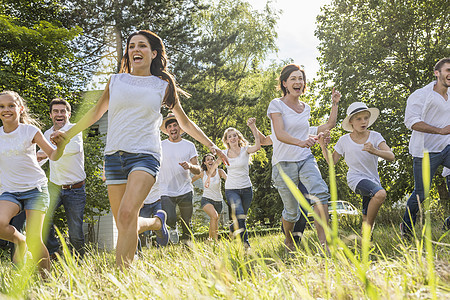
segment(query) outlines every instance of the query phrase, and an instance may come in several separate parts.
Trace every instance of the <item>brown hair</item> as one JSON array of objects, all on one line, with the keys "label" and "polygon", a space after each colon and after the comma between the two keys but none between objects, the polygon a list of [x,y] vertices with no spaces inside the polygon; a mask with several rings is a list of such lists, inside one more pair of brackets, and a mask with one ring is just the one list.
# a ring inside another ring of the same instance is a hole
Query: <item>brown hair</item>
[{"label": "brown hair", "polygon": [[441,69],[445,63],[450,63],[450,57],[446,57],[448,58],[443,58],[441,59],[435,64],[434,71],[441,71]]},{"label": "brown hair", "polygon": [[161,38],[154,33],[148,30],[141,30],[131,34],[128,38],[125,53],[122,59],[120,73],[130,73],[131,69],[130,62],[130,58],[128,52],[130,42],[131,38],[137,35],[141,35],[145,36],[150,44],[152,51],[156,51],[157,53],[156,57],[152,61],[150,67],[150,73],[168,82],[169,86],[168,90],[164,97],[163,104],[171,110],[179,100],[178,93],[188,97],[189,94],[177,87],[175,80],[172,74],[169,73],[167,67],[167,57],[164,44]]},{"label": "brown hair", "polygon": [[50,112],[51,114],[53,105],[57,105],[60,104],[65,105],[68,112],[70,113],[71,111],[71,107],[69,103],[64,99],[60,98],[56,98],[52,100],[49,105]]},{"label": "brown hair", "polygon": [[204,155],[202,159],[201,168],[205,171],[207,171],[207,167],[205,163],[207,157],[209,156],[213,157],[214,160],[215,158],[215,156],[213,155],[214,154],[208,153]]},{"label": "brown hair", "polygon": [[11,96],[18,105],[23,107],[24,108],[19,118],[19,122],[25,124],[29,124],[34,125],[38,127],[40,127],[40,123],[36,120],[30,116],[29,110],[24,99],[16,92],[8,90],[7,90],[0,92],[0,96],[7,95]]},{"label": "brown hair", "polygon": [[295,64],[290,64],[285,66],[282,70],[280,74],[279,81],[279,86],[282,91],[284,97],[287,93],[287,91],[283,84],[283,82],[287,81],[287,80],[292,72],[297,71],[301,71],[303,76],[304,83],[303,88],[301,92],[304,93],[306,89],[306,75],[304,70],[299,66]]}]

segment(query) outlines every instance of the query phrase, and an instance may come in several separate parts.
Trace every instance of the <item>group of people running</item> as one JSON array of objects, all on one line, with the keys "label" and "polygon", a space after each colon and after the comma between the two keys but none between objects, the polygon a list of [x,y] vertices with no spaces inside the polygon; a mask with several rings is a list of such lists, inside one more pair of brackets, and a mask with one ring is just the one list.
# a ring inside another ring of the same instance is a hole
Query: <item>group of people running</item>
[{"label": "group of people running", "polygon": [[[0,92],[0,119],[3,125],[0,130],[0,173],[3,192],[0,196],[0,238],[16,243],[17,249],[14,260],[21,263],[28,248],[41,270],[50,269],[49,254],[43,242],[42,233],[45,214],[48,204],[47,178],[37,162],[36,145],[52,160],[58,160],[70,140],[98,120],[108,110],[108,130],[105,149],[105,174],[109,200],[118,231],[116,251],[116,263],[119,268],[126,268],[132,263],[137,246],[139,233],[151,230],[155,232],[158,245],[166,246],[170,238],[166,223],[173,227],[175,206],[179,204],[181,215],[187,198],[182,185],[180,190],[168,193],[179,169],[194,173],[194,179],[203,178],[205,187],[201,205],[212,219],[216,221],[221,209],[217,202],[221,202],[220,181],[225,178],[225,195],[232,209],[233,221],[231,231],[240,235],[244,245],[249,246],[245,220],[252,198],[249,164],[251,157],[263,145],[273,145],[272,178],[283,202],[282,223],[287,251],[294,251],[296,243],[302,234],[306,223],[305,214],[283,178],[283,172],[298,186],[322,221],[315,224],[320,242],[326,248],[327,241],[322,224],[327,224],[329,193],[310,148],[319,142],[326,160],[335,164],[343,156],[349,168],[347,176],[349,187],[363,198],[363,223],[372,227],[378,211],[387,195],[381,184],[377,170],[378,158],[394,161],[394,155],[381,134],[368,129],[379,116],[379,110],[358,102],[350,104],[341,127],[349,133],[340,138],[331,157],[328,156],[329,132],[336,124],[340,92],[332,90],[332,108],[328,122],[317,127],[309,127],[311,107],[300,99],[306,88],[306,74],[299,66],[291,63],[282,69],[279,80],[282,96],[270,102],[267,113],[271,123],[272,134],[266,137],[256,128],[256,119],[250,118],[247,123],[254,135],[255,145],[251,146],[237,129],[231,127],[225,131],[223,139],[226,150],[220,150],[184,112],[178,94],[188,95],[177,87],[174,77],[168,72],[166,52],[161,38],[151,31],[141,30],[128,36],[120,73],[111,76],[98,102],[75,124],[66,131],[56,130],[46,139],[29,116],[23,99],[16,92],[6,91]],[[409,150],[414,158],[415,189],[408,202],[401,229],[404,234],[410,234],[417,214],[419,202],[423,201],[422,160],[424,150],[430,151],[431,175],[435,173],[440,164],[450,169],[450,104],[448,100],[450,81],[450,58],[444,58],[436,64],[434,73],[437,80],[412,94],[408,100],[405,118],[405,125],[413,131]],[[185,156],[181,157],[174,146],[184,140],[180,137],[182,130],[206,147],[212,152],[204,156],[200,167],[196,163],[197,157],[189,144],[183,144]],[[20,210],[25,210],[27,219],[26,237],[8,223]],[[162,207],[152,217],[139,215],[145,200],[153,201],[159,197]],[[210,237],[217,240],[217,221],[211,222]],[[160,112],[163,105],[174,114],[163,120]],[[160,130],[167,133],[170,139],[160,142]],[[227,166],[227,173],[218,167],[221,161]],[[181,181],[192,180],[184,175]]]}]

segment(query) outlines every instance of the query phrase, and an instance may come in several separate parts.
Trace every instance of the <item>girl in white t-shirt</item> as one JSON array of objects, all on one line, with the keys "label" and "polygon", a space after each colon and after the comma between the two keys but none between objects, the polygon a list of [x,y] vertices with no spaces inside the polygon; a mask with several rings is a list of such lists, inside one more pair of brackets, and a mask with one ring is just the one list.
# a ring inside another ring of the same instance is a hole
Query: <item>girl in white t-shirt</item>
[{"label": "girl in white t-shirt", "polygon": [[54,140],[63,139],[69,140],[78,133],[94,123],[108,110],[108,130],[105,151],[105,161],[106,181],[111,208],[118,228],[118,236],[116,252],[116,264],[121,268],[129,266],[133,260],[139,233],[149,230],[156,230],[156,242],[162,247],[168,244],[168,232],[165,224],[167,216],[163,210],[158,211],[153,219],[138,217],[138,212],[154,183],[159,170],[161,153],[161,145],[159,129],[162,122],[160,110],[163,105],[172,110],[181,128],[191,136],[208,147],[213,153],[217,152],[225,161],[226,158],[204,133],[187,117],[180,104],[178,93],[187,94],[178,89],[172,75],[168,72],[166,51],[161,38],[151,31],[141,30],[130,35],[127,40],[125,52],[122,59],[122,66],[119,74],[112,75],[96,105],[74,126],[66,133],[56,132],[51,135]]},{"label": "girl in white t-shirt", "polygon": [[[20,265],[23,261],[27,246],[32,254],[34,262],[38,263],[39,269],[50,269],[49,254],[42,240],[42,231],[45,214],[49,204],[49,197],[47,187],[47,179],[45,173],[39,166],[36,155],[36,144],[45,152],[50,159],[56,160],[62,155],[62,148],[59,143],[55,150],[44,137],[34,120],[29,117],[24,100],[14,91],[2,91],[0,95],[0,119],[3,126],[0,129],[0,173],[3,191],[0,195],[0,239],[7,240],[16,244],[16,250],[13,260]],[[10,220],[22,210],[26,212],[26,237],[9,224]]]},{"label": "girl in white t-shirt", "polygon": [[230,227],[230,231],[236,235],[239,231],[242,242],[246,248],[250,247],[248,239],[248,234],[246,228],[246,219],[248,210],[250,207],[253,195],[252,186],[249,175],[250,154],[257,152],[261,148],[260,139],[256,125],[256,118],[249,118],[247,124],[250,128],[255,138],[255,145],[249,147],[248,142],[238,130],[234,128],[229,128],[225,130],[222,140],[227,149],[222,152],[228,157],[229,163],[227,170],[227,179],[225,183],[225,196],[231,208],[233,222]]},{"label": "girl in white t-shirt", "polygon": [[[354,102],[347,108],[347,115],[342,124],[343,129],[350,132],[350,133],[340,137],[334,148],[336,148],[332,155],[332,160],[335,165],[343,155],[348,166],[347,181],[350,188],[356,193],[361,195],[363,199],[362,209],[363,217],[363,227],[366,223],[372,228],[379,209],[386,198],[386,192],[381,185],[377,169],[379,157],[391,161],[396,158],[382,136],[377,132],[367,130],[374,123],[379,114],[378,108],[368,108],[363,102]],[[325,144],[321,138],[320,142],[325,159],[329,162],[328,153]]]},{"label": "girl in white t-shirt", "polygon": [[210,154],[207,154],[203,157],[201,166],[202,170],[200,174],[193,177],[192,182],[202,178],[204,185],[203,193],[201,201],[201,208],[206,212],[210,219],[209,232],[209,238],[218,241],[218,221],[223,208],[223,199],[221,189],[221,179],[226,180],[228,175],[221,169],[216,168],[214,155]]}]

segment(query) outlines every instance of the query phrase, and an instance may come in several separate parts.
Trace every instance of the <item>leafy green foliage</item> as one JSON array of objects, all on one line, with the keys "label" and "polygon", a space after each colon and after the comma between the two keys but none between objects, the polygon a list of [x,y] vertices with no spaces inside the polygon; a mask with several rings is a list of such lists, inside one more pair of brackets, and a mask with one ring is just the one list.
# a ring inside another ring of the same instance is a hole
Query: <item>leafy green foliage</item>
[{"label": "leafy green foliage", "polygon": [[[381,115],[372,128],[381,133],[396,156],[396,161],[392,163],[380,162],[379,169],[382,184],[388,191],[388,203],[402,199],[405,194],[412,191],[413,185],[412,159],[408,152],[410,132],[403,124],[403,120],[407,97],[414,91],[433,80],[433,67],[437,59],[450,56],[450,36],[447,28],[449,23],[448,1],[442,0],[430,1],[406,0],[402,1],[356,0],[336,0],[323,8],[321,14],[317,17],[318,27],[316,34],[320,41],[321,79],[316,83],[319,91],[319,106],[325,105],[327,101],[325,94],[329,82],[334,82],[342,97],[339,119],[344,119],[346,109],[351,102],[362,101],[381,110]],[[345,186],[345,181],[340,179],[338,170],[338,187]],[[337,128],[338,133],[336,137],[345,133]]]}]

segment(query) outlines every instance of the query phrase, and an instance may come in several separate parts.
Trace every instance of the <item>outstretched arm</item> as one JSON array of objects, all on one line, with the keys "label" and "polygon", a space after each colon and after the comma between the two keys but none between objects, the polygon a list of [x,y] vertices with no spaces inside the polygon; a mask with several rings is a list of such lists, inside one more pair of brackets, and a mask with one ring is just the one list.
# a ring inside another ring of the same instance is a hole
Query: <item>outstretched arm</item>
[{"label": "outstretched arm", "polygon": [[250,128],[254,136],[255,140],[255,145],[251,146],[247,148],[247,151],[249,154],[257,152],[261,147],[259,131],[257,130],[256,123],[256,118],[249,118],[247,122],[247,124]]},{"label": "outstretched arm", "polygon": [[99,120],[108,109],[109,103],[109,86],[110,80],[109,80],[100,98],[97,102],[95,106],[88,111],[77,123],[66,132],[56,131],[51,134],[50,138],[52,142],[57,143],[64,140],[64,143],[68,143],[71,139],[79,133]]},{"label": "outstretched arm", "polygon": [[[326,134],[320,136],[318,141],[322,150],[323,155],[328,164],[330,164],[330,159],[328,154],[328,150],[327,148],[328,142],[326,142],[327,138]],[[337,151],[334,151],[332,155],[332,160],[334,165],[340,160],[341,156]]]},{"label": "outstretched arm", "polygon": [[318,126],[318,130],[317,133],[323,132],[326,130],[330,130],[334,128],[336,124],[338,112],[338,108],[341,96],[340,92],[338,91],[333,87],[332,94],[332,106],[331,110],[330,115],[326,124],[321,124],[323,125]]},{"label": "outstretched arm", "polygon": [[201,171],[200,174],[198,174],[192,177],[191,182],[193,183],[197,180],[203,177],[204,173],[204,171]]},{"label": "outstretched arm", "polygon": [[223,153],[204,133],[199,127],[188,118],[184,111],[179,102],[177,102],[172,109],[172,113],[173,112],[181,128],[187,133],[195,139],[204,145],[208,147],[211,152],[218,155],[223,161],[227,165],[229,165],[228,159]]},{"label": "outstretched arm", "polygon": [[35,134],[35,135],[33,139],[33,143],[36,143],[39,147],[46,155],[50,160],[58,160],[62,155],[64,151],[63,143],[62,142],[58,143],[56,149],[49,143],[40,130]]}]

